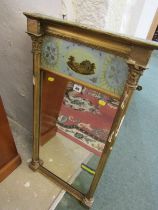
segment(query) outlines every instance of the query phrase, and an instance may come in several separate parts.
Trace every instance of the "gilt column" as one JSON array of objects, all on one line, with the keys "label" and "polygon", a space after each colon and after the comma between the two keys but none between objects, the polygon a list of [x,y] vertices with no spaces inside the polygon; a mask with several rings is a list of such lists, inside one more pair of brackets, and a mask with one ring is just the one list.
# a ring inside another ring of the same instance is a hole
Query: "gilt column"
[{"label": "gilt column", "polygon": [[90,207],[91,207],[93,203],[93,196],[99,181],[101,177],[106,163],[109,155],[112,150],[112,147],[114,143],[119,132],[119,130],[124,119],[125,115],[127,109],[131,98],[136,88],[137,88],[139,79],[146,67],[138,65],[134,62],[135,61],[129,60],[127,62],[129,70],[128,77],[121,100],[119,105],[118,110],[114,119],[111,130],[108,137],[107,141],[104,147],[104,149],[97,168],[96,171],[95,175],[91,184],[89,191],[86,196],[86,198],[82,202]]},{"label": "gilt column", "polygon": [[39,148],[40,130],[40,116],[41,98],[41,83],[40,64],[41,50],[42,40],[42,36],[30,35],[32,39],[32,44],[33,62],[33,111],[34,109],[33,118],[33,152],[32,161],[30,164],[30,168],[34,170],[37,170],[39,166],[40,162],[39,157]]}]

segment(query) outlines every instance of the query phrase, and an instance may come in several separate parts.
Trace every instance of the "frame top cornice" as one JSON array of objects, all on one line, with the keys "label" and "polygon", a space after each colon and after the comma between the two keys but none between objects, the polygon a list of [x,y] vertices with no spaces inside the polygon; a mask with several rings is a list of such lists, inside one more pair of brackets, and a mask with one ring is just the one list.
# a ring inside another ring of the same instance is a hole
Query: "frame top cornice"
[{"label": "frame top cornice", "polygon": [[95,48],[101,50],[123,57],[128,61],[129,60],[136,64],[136,65],[145,67],[148,63],[152,51],[158,49],[158,43],[152,41],[140,39],[132,37],[125,36],[120,34],[115,34],[110,32],[94,29],[89,28],[78,24],[53,18],[52,17],[37,13],[30,13],[24,12],[24,14],[27,18],[27,33],[33,36],[37,37],[47,35],[58,37],[69,40],[78,42]]},{"label": "frame top cornice", "polygon": [[55,25],[57,24],[61,26],[72,27],[73,29],[77,31],[80,30],[86,33],[91,33],[91,36],[103,36],[106,38],[120,42],[130,45],[132,45],[140,47],[145,47],[154,50],[154,49],[158,49],[158,43],[153,41],[141,39],[139,38],[131,37],[120,34],[116,34],[108,31],[106,31],[95,29],[87,28],[89,27],[85,26],[68,21],[63,21],[59,19],[54,18],[50,16],[45,15],[38,13],[32,13],[24,12],[24,14],[27,18],[34,19],[35,19],[41,22],[42,23],[46,23],[51,25]]}]

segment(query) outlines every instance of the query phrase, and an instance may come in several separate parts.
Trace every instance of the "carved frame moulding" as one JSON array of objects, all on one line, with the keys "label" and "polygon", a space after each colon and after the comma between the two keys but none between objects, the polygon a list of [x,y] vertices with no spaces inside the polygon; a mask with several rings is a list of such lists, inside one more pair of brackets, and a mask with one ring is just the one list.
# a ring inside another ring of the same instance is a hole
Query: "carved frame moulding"
[{"label": "carved frame moulding", "polygon": [[[93,197],[106,163],[122,124],[131,98],[138,85],[139,79],[147,67],[152,51],[158,49],[158,44],[151,41],[142,40],[117,34],[91,29],[72,23],[55,19],[44,15],[33,13],[23,13],[27,18],[27,33],[31,36],[32,40],[33,64],[34,105],[34,129],[33,134],[34,138],[33,143],[33,156],[30,166],[33,170],[37,170],[57,183],[61,186],[68,192],[83,203],[85,205],[90,208],[93,203]],[[119,106],[106,142],[90,188],[87,194],[82,193],[60,178],[45,168],[39,156],[40,122],[41,98],[41,76],[43,71],[47,71],[80,84],[106,94],[111,97],[119,101]],[[53,51],[53,56],[50,48],[50,43]],[[102,67],[106,67],[106,71],[104,72]],[[112,74],[114,79],[110,79]],[[67,51],[68,47],[71,51]],[[115,69],[113,73],[111,69]]]}]

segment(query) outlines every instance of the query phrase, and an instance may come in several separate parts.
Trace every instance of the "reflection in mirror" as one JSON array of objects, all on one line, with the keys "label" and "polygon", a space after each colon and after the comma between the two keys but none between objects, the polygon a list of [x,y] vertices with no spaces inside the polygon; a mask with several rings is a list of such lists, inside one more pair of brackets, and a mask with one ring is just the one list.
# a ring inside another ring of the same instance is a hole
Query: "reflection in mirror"
[{"label": "reflection in mirror", "polygon": [[83,193],[87,193],[94,175],[107,138],[118,107],[118,101],[109,97],[105,94],[85,86],[53,73],[42,71],[42,85],[41,120],[40,153],[40,157],[43,161],[43,166],[53,173],[72,185]]}]

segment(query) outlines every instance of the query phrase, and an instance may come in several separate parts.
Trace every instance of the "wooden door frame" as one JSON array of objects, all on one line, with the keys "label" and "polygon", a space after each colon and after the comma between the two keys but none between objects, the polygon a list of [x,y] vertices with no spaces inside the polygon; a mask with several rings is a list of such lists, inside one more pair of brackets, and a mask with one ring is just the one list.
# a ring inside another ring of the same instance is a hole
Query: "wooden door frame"
[{"label": "wooden door frame", "polygon": [[155,32],[158,25],[158,7],[156,11],[156,12],[151,25],[150,28],[149,32],[148,33],[147,38],[148,40],[152,40]]}]

